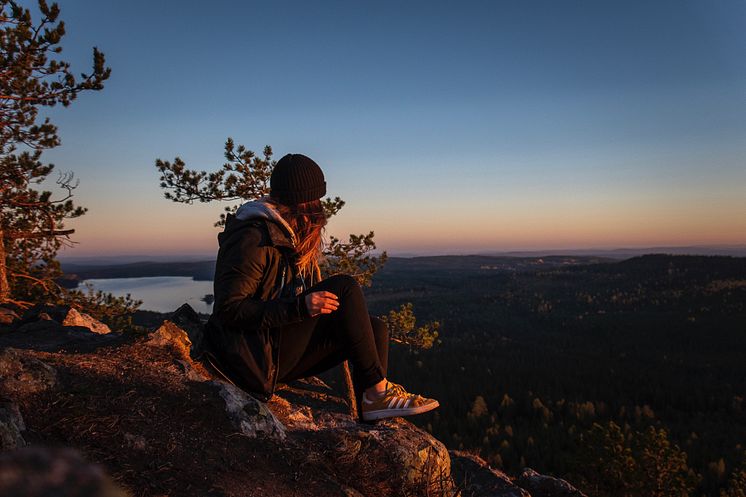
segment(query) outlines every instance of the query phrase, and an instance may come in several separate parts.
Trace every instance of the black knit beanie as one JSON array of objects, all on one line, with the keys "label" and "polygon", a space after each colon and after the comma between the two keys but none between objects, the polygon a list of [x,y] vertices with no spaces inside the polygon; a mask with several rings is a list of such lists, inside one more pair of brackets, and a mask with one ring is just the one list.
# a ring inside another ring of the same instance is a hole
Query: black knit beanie
[{"label": "black knit beanie", "polygon": [[323,173],[319,165],[307,156],[300,154],[287,154],[276,163],[270,179],[270,196],[278,200],[283,204],[290,205],[317,200],[326,194],[326,184]]}]

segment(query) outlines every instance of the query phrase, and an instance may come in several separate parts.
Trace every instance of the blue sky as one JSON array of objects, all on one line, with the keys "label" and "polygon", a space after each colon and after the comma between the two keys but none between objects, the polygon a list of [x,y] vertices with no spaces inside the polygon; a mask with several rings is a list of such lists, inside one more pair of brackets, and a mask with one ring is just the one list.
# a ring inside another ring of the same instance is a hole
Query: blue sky
[{"label": "blue sky", "polygon": [[73,170],[81,181],[76,198],[90,213],[72,223],[79,244],[69,255],[104,253],[211,253],[216,248],[214,222],[222,205],[182,206],[163,199],[153,161],[181,156],[193,168],[210,170],[221,166],[223,143],[228,136],[256,151],[270,143],[278,157],[290,152],[309,154],[323,167],[331,195],[340,195],[348,204],[330,224],[329,233],[339,236],[375,230],[378,246],[392,253],[464,253],[495,250],[746,243],[746,1],[680,1],[306,2],[100,2],[82,1],[59,2],[69,33],[63,40],[64,54],[80,72],[88,69],[92,45],[102,49],[113,72],[103,92],[82,95],[71,107],[51,110],[64,144],[45,156],[61,170]]}]

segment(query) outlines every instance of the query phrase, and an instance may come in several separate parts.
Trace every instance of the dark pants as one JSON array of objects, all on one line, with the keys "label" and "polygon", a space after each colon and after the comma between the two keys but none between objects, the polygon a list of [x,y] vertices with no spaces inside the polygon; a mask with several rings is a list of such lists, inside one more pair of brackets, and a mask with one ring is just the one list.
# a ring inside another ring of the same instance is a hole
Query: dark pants
[{"label": "dark pants", "polygon": [[281,328],[278,382],[284,382],[319,374],[347,360],[352,364],[354,389],[359,393],[381,381],[386,376],[388,357],[389,336],[385,323],[376,317],[370,316],[360,286],[352,277],[345,275],[335,275],[307,289],[304,294],[325,290],[335,294],[339,300],[339,308],[329,314],[321,314]]}]

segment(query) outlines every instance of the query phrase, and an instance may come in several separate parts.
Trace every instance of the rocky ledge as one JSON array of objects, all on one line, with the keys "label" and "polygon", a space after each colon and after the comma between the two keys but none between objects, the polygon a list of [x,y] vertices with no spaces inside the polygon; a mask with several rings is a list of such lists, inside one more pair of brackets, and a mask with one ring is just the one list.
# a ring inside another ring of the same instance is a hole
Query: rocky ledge
[{"label": "rocky ledge", "polygon": [[3,469],[0,481],[0,495],[195,496],[444,496],[475,497],[482,496],[551,497],[584,495],[565,481],[526,470],[515,480],[493,469],[475,455],[448,450],[440,441],[400,417],[370,425],[357,423],[349,416],[347,402],[321,380],[313,377],[282,386],[267,405],[211,374],[198,359],[202,336],[199,315],[184,305],[151,333],[139,334],[115,332],[84,314],[68,308],[37,308],[21,316],[8,314],[0,328],[0,459]]}]

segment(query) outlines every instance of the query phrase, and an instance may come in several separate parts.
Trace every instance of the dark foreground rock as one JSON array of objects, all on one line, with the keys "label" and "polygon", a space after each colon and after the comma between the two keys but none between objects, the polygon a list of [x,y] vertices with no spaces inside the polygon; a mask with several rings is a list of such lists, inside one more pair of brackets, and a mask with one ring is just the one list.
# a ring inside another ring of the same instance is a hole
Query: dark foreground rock
[{"label": "dark foreground rock", "polygon": [[127,497],[126,493],[111,481],[101,466],[88,463],[77,451],[70,449],[28,448],[0,453],[0,496],[35,497]]}]

